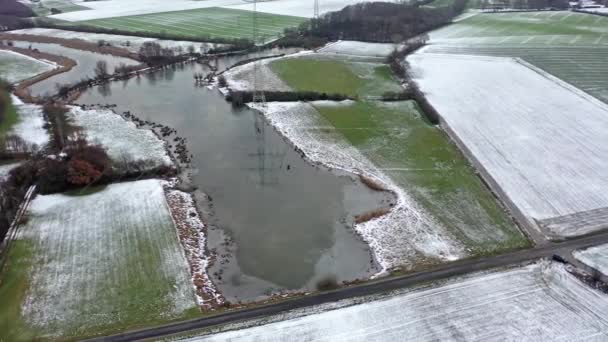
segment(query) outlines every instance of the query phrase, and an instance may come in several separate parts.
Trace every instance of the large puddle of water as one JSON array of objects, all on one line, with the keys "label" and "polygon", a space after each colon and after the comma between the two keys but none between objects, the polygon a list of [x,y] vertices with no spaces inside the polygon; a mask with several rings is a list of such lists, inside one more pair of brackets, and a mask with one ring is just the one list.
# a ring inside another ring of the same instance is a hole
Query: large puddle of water
[{"label": "large puddle of water", "polygon": [[138,62],[128,58],[117,57],[110,55],[99,54],[91,52],[67,48],[57,44],[37,43],[33,43],[21,41],[14,41],[14,46],[22,48],[26,48],[30,47],[51,54],[63,56],[71,59],[77,62],[77,65],[67,72],[55,75],[47,79],[30,86],[31,95],[36,96],[43,96],[57,93],[56,84],[73,84],[87,77],[93,78],[95,75],[94,69],[98,61],[106,61],[109,72],[113,72],[116,67],[122,64],[129,65],[138,65]]},{"label": "large puddle of water", "polygon": [[[366,278],[377,271],[370,249],[356,234],[352,228],[354,216],[388,205],[394,199],[388,194],[371,190],[350,175],[333,172],[323,167],[311,165],[268,124],[260,114],[247,108],[235,110],[216,90],[194,86],[193,73],[207,71],[204,66],[193,63],[136,78],[90,89],[81,96],[78,102],[82,104],[116,104],[118,112],[129,111],[139,117],[175,128],[180,136],[186,138],[190,152],[193,156],[194,183],[211,198],[212,215],[207,219],[209,227],[208,248],[217,251],[217,259],[210,271],[211,277],[228,300],[235,301],[247,301],[259,298],[281,289],[313,289],[319,280],[333,275],[339,282]],[[232,63],[240,57],[220,61],[220,67],[226,63]]]}]

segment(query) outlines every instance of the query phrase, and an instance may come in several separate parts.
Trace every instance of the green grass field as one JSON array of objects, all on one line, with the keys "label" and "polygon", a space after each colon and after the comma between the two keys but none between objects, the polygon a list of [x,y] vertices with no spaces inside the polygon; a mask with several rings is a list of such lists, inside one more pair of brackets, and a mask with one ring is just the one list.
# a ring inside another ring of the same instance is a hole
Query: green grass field
[{"label": "green grass field", "polygon": [[270,64],[271,69],[292,88],[301,91],[313,91],[329,93],[338,93],[360,98],[381,96],[384,92],[391,91],[398,92],[403,89],[395,82],[388,66],[382,64],[361,62],[346,62],[334,60],[319,60],[311,58],[288,58],[275,61]]},{"label": "green grass field", "polygon": [[[217,8],[204,8],[191,10],[159,13],[76,22],[76,24],[83,24],[110,29],[115,29],[133,32],[147,32],[159,34],[163,33],[188,37],[202,38],[207,37],[252,39],[252,11]],[[297,17],[267,14],[258,14],[259,32],[265,41],[273,40],[281,36],[285,28],[297,26],[307,19]]]},{"label": "green grass field", "polygon": [[425,51],[433,53],[446,53],[514,57],[518,57],[585,91],[603,101],[608,103],[608,17],[604,17],[571,12],[535,12],[531,13],[502,13],[480,14],[431,33],[431,46]]},{"label": "green grass field", "polygon": [[472,168],[455,146],[450,143],[444,133],[426,121],[413,102],[360,102],[350,106],[317,106],[317,111],[334,126],[339,133],[411,195],[434,217],[446,227],[475,254],[495,253],[500,250],[526,246],[528,242],[499,206],[493,196],[485,187]]},{"label": "green grass field", "polygon": [[27,214],[27,222],[20,227],[19,235],[11,246],[8,262],[2,273],[0,288],[0,341],[52,340],[59,337],[75,339],[147,326],[200,315],[188,269],[159,181],[146,180],[135,182],[116,184],[85,193],[38,196],[32,202]]},{"label": "green grass field", "polygon": [[520,45],[537,46],[541,45],[574,46],[586,45],[591,46],[608,46],[608,17],[564,11],[549,12],[494,13],[479,14],[432,32],[430,36],[433,43],[472,44]]},{"label": "green grass field", "polygon": [[16,109],[13,105],[10,96],[8,92],[0,89],[0,97],[2,97],[2,101],[0,103],[5,103],[4,108],[0,108],[0,139],[12,128],[12,126],[18,122],[18,115]]}]

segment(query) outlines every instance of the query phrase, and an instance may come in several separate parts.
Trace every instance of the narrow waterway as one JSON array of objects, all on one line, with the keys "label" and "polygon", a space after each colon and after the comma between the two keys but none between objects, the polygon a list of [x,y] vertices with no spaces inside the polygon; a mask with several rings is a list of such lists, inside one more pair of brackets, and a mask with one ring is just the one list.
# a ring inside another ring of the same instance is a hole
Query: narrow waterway
[{"label": "narrow waterway", "polygon": [[334,277],[339,281],[349,281],[368,277],[377,270],[368,246],[357,236],[352,228],[354,216],[378,208],[388,206],[393,199],[389,195],[371,190],[350,175],[336,173],[319,166],[312,166],[266,122],[262,115],[249,109],[234,109],[216,90],[194,86],[193,73],[207,71],[203,65],[192,63],[151,74],[91,89],[83,94],[78,102],[82,104],[116,104],[118,112],[129,111],[141,118],[176,128],[179,135],[187,139],[190,152],[193,156],[194,184],[211,197],[212,215],[207,219],[210,227],[208,245],[218,256],[209,273],[224,294],[230,301],[247,301],[259,298],[281,289],[313,289],[318,281],[327,277]]},{"label": "narrow waterway", "polygon": [[55,75],[47,79],[33,85],[29,88],[33,96],[42,96],[55,94],[57,91],[57,85],[73,84],[85,78],[91,78],[95,77],[95,68],[98,61],[106,61],[109,73],[114,72],[115,68],[122,64],[129,65],[137,65],[140,63],[132,59],[97,53],[67,48],[57,44],[37,43],[33,43],[21,41],[14,41],[14,46],[21,48],[29,48],[36,49],[46,53],[63,56],[72,59],[78,63],[69,71]]}]

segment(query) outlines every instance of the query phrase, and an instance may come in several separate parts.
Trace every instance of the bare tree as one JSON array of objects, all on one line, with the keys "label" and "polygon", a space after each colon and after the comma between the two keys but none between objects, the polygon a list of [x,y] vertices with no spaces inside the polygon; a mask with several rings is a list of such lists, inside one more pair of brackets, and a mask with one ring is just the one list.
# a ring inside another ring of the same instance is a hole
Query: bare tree
[{"label": "bare tree", "polygon": [[95,68],[95,72],[96,76],[102,79],[107,79],[109,75],[107,62],[105,61],[99,60],[101,61],[98,61]]}]

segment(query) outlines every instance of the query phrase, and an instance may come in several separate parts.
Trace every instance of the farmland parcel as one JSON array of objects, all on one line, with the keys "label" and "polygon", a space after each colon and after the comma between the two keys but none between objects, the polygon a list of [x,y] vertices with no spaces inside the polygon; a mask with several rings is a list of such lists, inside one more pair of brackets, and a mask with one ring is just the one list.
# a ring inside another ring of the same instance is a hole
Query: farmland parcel
[{"label": "farmland parcel", "polygon": [[529,340],[534,341],[577,340],[604,341],[608,336],[608,322],[604,314],[608,308],[608,296],[587,286],[565,270],[564,266],[543,262],[521,268],[476,275],[448,281],[442,285],[432,288],[414,290],[387,298],[336,309],[332,308],[312,308],[305,312],[295,312],[290,316],[273,318],[276,322],[249,328],[193,338],[187,341],[273,341],[296,340],[335,341],[382,341],[386,340],[431,341],[516,341]]},{"label": "farmland parcel", "polygon": [[190,314],[199,312],[186,261],[176,233],[161,184],[157,179],[111,185],[104,188],[91,189],[86,193],[74,193],[39,196],[32,202],[27,214],[27,222],[20,228],[17,238],[11,245],[9,257],[0,288],[0,339],[14,341],[46,337],[83,337],[186,317]]},{"label": "farmland parcel", "polygon": [[530,224],[542,226],[551,237],[564,237],[580,235],[602,228],[608,205],[608,179],[604,176],[608,165],[608,106],[577,89],[553,77],[518,60],[490,57],[478,57],[420,53],[408,57],[415,78],[431,103],[443,118],[445,125],[452,134],[488,174]]},{"label": "farmland parcel", "polygon": [[431,41],[426,52],[477,55],[519,57],[608,103],[608,17],[596,16],[571,12],[538,12],[534,13],[502,13],[477,15],[430,33]]},{"label": "farmland parcel", "polygon": [[[205,8],[195,10],[170,12],[101,19],[79,22],[77,23],[97,27],[132,32],[146,32],[159,34],[163,33],[198,38],[204,37],[237,38],[252,39],[252,24],[253,16],[251,11],[217,8]],[[297,26],[305,20],[304,18],[269,14],[258,14],[259,35],[265,37],[265,40],[273,40],[280,36],[285,28]]]}]

